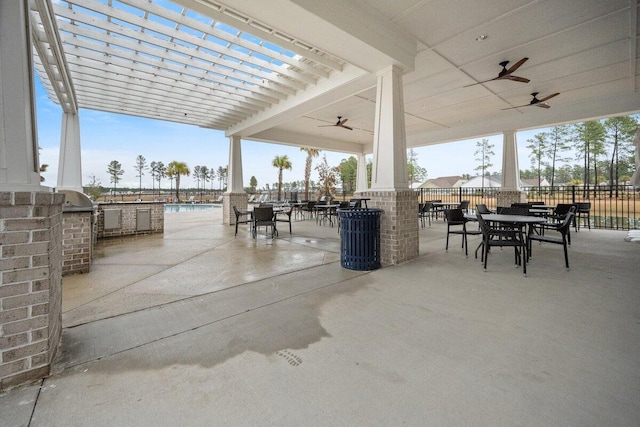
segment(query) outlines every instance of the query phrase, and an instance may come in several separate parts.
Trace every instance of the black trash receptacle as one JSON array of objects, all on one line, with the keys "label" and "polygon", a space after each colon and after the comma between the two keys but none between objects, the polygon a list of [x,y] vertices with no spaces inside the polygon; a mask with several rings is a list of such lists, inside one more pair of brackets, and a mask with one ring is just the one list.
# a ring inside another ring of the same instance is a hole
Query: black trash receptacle
[{"label": "black trash receptacle", "polygon": [[341,266],[348,269],[355,270],[373,270],[380,267],[380,221],[381,209],[337,209],[340,222],[340,227],[341,243],[340,247],[341,257]]}]

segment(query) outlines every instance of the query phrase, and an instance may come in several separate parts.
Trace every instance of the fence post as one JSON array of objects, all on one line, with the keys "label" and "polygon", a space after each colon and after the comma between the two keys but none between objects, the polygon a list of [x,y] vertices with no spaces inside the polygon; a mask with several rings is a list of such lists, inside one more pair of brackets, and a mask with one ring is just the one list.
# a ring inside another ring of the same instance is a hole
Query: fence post
[{"label": "fence post", "polygon": [[576,201],[575,194],[575,185],[572,185],[572,203],[575,204],[575,199]]}]

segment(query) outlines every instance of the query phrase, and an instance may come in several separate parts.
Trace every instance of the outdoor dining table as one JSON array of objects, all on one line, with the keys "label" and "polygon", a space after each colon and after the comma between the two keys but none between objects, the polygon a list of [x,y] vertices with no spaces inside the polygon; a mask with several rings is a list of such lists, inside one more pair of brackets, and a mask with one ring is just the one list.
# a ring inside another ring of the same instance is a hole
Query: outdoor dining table
[{"label": "outdoor dining table", "polygon": [[481,216],[485,221],[501,223],[502,224],[508,224],[523,225],[528,227],[534,224],[544,223],[546,220],[543,218],[535,216],[518,215],[498,214],[486,214]]},{"label": "outdoor dining table", "polygon": [[540,224],[546,222],[545,218],[537,216],[516,215],[500,214],[486,214],[482,215],[482,219],[489,222],[493,222],[501,224],[515,225],[517,228],[524,227],[528,229],[522,239],[526,241],[531,226],[536,224]]},{"label": "outdoor dining table", "polygon": [[316,221],[317,224],[322,224],[323,221],[328,220],[331,226],[333,226],[332,211],[334,212],[341,206],[338,204],[316,204],[314,208],[317,212]]}]

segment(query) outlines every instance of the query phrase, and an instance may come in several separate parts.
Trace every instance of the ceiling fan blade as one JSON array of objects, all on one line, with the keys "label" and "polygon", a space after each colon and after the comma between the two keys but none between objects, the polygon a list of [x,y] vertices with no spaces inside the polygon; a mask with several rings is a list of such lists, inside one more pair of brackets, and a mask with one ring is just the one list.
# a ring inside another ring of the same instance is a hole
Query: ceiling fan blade
[{"label": "ceiling fan blade", "polygon": [[524,57],[507,70],[508,75],[509,74],[514,72],[515,71],[529,59],[530,58]]},{"label": "ceiling fan blade", "polygon": [[547,109],[551,106],[545,103],[535,103],[537,104],[532,104],[537,106],[539,107]]},{"label": "ceiling fan blade", "polygon": [[534,104],[524,104],[526,105],[522,105],[511,107],[501,109],[503,110],[507,110],[519,108],[526,107],[533,105],[536,105]]},{"label": "ceiling fan blade", "polygon": [[337,125],[339,126],[343,126],[346,121],[347,123],[348,119],[346,118],[343,120],[339,121]]},{"label": "ceiling fan blade", "polygon": [[524,83],[529,83],[530,80],[525,78],[511,75],[508,78],[511,80]]},{"label": "ceiling fan blade", "polygon": [[470,87],[476,85],[485,83],[496,80],[500,79],[502,77],[497,77],[487,80],[471,84],[464,86],[463,87],[463,88]]},{"label": "ceiling fan blade", "polygon": [[321,125],[317,127],[334,127],[338,125],[334,124],[331,124],[333,125]]},{"label": "ceiling fan blade", "polygon": [[544,102],[560,94],[561,93],[555,93],[553,94],[552,94],[546,97],[542,98],[538,101],[543,102]]},{"label": "ceiling fan blade", "polygon": [[342,125],[339,126],[349,130],[353,130],[354,129],[348,126]]}]

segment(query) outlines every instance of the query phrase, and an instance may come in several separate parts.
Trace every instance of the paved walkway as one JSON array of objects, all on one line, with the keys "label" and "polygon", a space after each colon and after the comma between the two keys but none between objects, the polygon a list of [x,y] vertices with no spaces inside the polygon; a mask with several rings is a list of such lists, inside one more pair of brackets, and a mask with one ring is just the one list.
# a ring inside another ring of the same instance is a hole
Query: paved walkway
[{"label": "paved walkway", "polygon": [[364,426],[429,425],[513,425],[640,426],[640,245],[624,242],[625,232],[587,231],[574,232],[570,253],[571,271],[564,270],[561,245],[535,246],[527,278],[513,266],[513,252],[494,250],[486,273],[478,260],[463,255],[457,235],[448,253],[444,251],[445,228],[440,220],[420,231],[420,257],[415,261],[370,272],[355,272],[340,268],[337,228],[317,227],[313,221],[295,221],[292,236],[283,228],[279,239],[253,238],[244,230],[234,239],[233,228],[221,225],[220,211],[167,214],[165,236],[118,239],[99,244],[91,274],[63,278],[63,338],[54,374],[40,383],[0,394],[0,426],[242,425],[360,425]]}]

